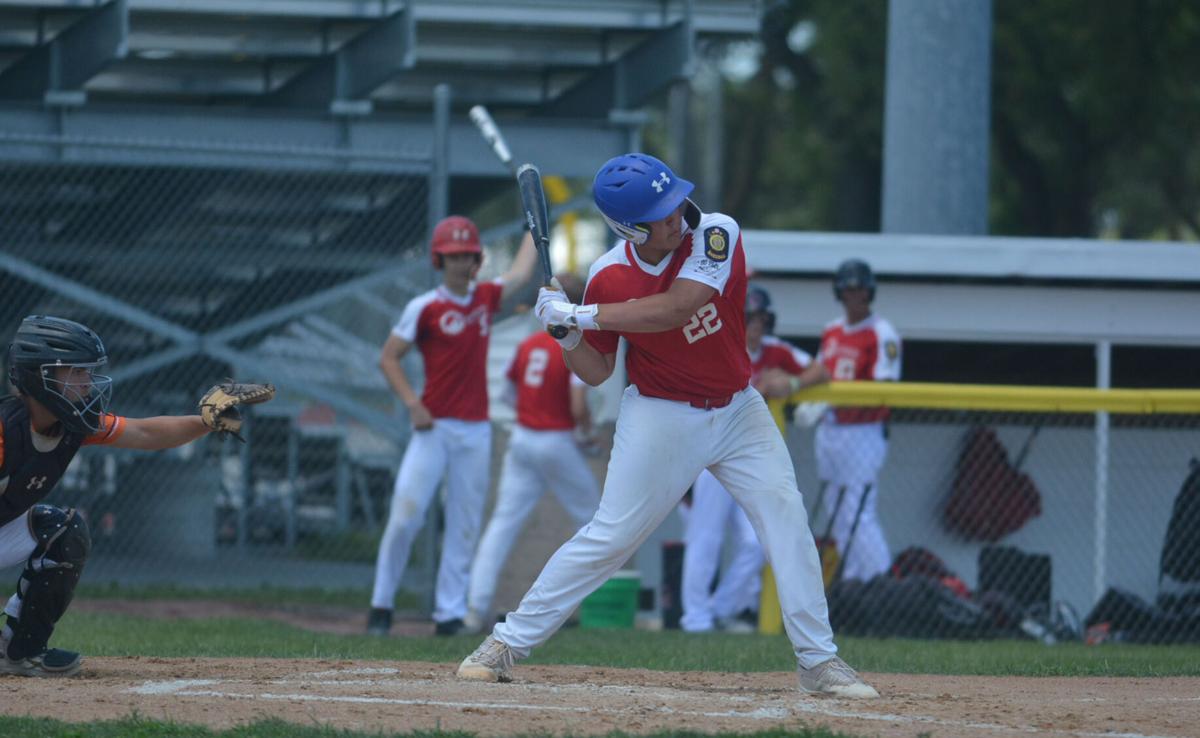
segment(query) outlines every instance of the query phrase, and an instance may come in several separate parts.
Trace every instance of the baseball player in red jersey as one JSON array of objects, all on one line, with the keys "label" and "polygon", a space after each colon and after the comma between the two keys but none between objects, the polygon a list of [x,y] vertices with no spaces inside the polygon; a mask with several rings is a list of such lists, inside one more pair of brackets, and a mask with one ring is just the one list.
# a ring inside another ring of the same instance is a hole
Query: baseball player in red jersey
[{"label": "baseball player in red jersey", "polygon": [[[529,281],[537,255],[528,233],[507,273],[491,282],[473,281],[483,258],[477,225],[463,216],[451,216],[438,223],[433,232],[431,250],[435,268],[442,270],[443,284],[410,300],[382,348],[380,367],[393,390],[408,408],[413,431],[398,472],[388,520],[378,553],[367,632],[385,636],[391,626],[394,598],[407,564],[411,546],[438,487],[446,479],[445,529],[436,585],[434,617],[436,634],[449,636],[461,630],[467,610],[467,588],[471,556],[478,538],[489,482],[491,440],[486,379],[486,359],[491,321],[503,298]],[[424,362],[425,387],[418,398],[400,360],[415,344]]]},{"label": "baseball player in red jersey", "polygon": [[[888,571],[892,559],[877,514],[878,476],[887,452],[886,422],[889,414],[888,408],[844,407],[827,410],[816,431],[815,446],[819,479],[835,495],[833,535],[842,561],[842,578],[866,580]],[[832,380],[899,381],[901,372],[901,338],[890,322],[870,311],[877,287],[870,266],[861,260],[849,259],[838,266],[834,281],[834,295],[843,305],[845,316],[828,323],[822,334],[818,360],[795,381],[795,388]]]},{"label": "baseball player in red jersey", "polygon": [[[749,519],[713,474],[705,469],[692,486],[692,504],[687,516],[681,586],[683,612],[679,627],[688,632],[709,632],[715,628],[731,632],[754,632],[752,623],[738,617],[747,611],[757,611],[764,555]],[[760,287],[749,286],[747,294],[745,313],[746,327],[746,348],[751,360],[751,385],[767,398],[790,395],[790,377],[801,374],[813,359],[809,354],[773,336],[775,313],[771,311],[769,293]],[[710,592],[710,585],[717,571],[726,530],[732,534],[732,557],[722,573],[717,587]]]},{"label": "baseball player in red jersey", "polygon": [[800,687],[805,691],[850,697],[874,697],[878,694],[836,655],[817,554],[786,446],[761,395],[750,386],[751,367],[745,344],[746,261],[738,224],[727,215],[702,213],[687,197],[694,187],[652,156],[631,153],[606,162],[593,181],[593,197],[607,223],[625,241],[599,258],[591,269],[583,305],[570,304],[558,290],[541,289],[535,313],[545,326],[566,326],[569,332],[560,340],[568,366],[587,383],[596,386],[613,374],[619,337],[628,340],[626,364],[629,381],[619,409],[613,448],[600,505],[593,519],[554,554],[518,607],[457,669],[460,679],[510,681],[512,664],[553,635],[584,597],[604,583],[653,532],[703,470],[708,468],[744,508],[778,576],[783,617],[799,663]]},{"label": "baseball player in red jersey", "polygon": [[[499,575],[522,528],[547,487],[553,490],[578,529],[592,518],[601,497],[598,484],[576,439],[590,435],[591,421],[586,396],[587,386],[567,368],[558,345],[550,335],[541,330],[521,342],[506,373],[515,397],[516,420],[503,463],[495,507],[477,549],[471,569],[466,630],[477,633],[493,621],[492,604]],[[583,293],[583,281],[574,275],[564,274],[557,277],[566,294],[579,302]]]},{"label": "baseball player in red jersey", "polygon": [[8,378],[17,394],[0,398],[0,569],[25,564],[17,589],[3,609],[8,619],[0,634],[0,673],[28,676],[69,676],[81,670],[81,654],[47,646],[56,624],[69,606],[91,549],[88,523],[77,511],[40,503],[52,492],[81,446],[98,445],[156,451],[181,446],[211,432],[199,415],[127,418],[108,412],[113,380],[95,372],[107,363],[107,352],[99,336],[87,326],[67,319],[32,314],[23,320],[8,350]]}]

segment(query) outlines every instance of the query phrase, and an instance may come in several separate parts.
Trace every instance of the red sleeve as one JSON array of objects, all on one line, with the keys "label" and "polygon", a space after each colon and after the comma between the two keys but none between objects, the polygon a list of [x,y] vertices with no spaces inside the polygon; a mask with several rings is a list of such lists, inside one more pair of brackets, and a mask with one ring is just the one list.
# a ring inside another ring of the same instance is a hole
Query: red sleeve
[{"label": "red sleeve", "polygon": [[[584,339],[594,348],[602,354],[611,354],[616,352],[619,344],[619,333],[611,331],[599,330],[592,330],[583,332]],[[585,289],[583,304],[601,304],[605,302],[602,289],[590,280]]]},{"label": "red sleeve", "polygon": [[108,445],[117,441],[125,431],[126,421],[124,417],[111,414],[104,414],[101,420],[101,430],[83,439],[82,445]]},{"label": "red sleeve", "polygon": [[799,374],[803,372],[806,367],[798,361],[793,351],[788,348],[783,348],[781,360],[782,367],[788,374]]}]

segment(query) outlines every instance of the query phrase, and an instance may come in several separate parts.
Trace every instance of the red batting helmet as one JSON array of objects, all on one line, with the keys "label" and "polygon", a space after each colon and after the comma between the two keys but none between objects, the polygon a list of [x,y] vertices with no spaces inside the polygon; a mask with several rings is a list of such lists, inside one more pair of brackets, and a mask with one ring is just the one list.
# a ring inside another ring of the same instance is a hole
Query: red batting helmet
[{"label": "red batting helmet", "polygon": [[431,251],[434,267],[438,269],[442,268],[441,254],[471,253],[477,255],[477,260],[482,260],[482,249],[478,227],[469,219],[462,216],[452,215],[439,222],[433,230]]}]

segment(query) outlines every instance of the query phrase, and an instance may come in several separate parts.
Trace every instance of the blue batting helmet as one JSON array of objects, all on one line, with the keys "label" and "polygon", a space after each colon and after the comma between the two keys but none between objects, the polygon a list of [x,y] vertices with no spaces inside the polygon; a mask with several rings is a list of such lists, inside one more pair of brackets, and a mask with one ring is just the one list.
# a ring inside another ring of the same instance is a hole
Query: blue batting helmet
[{"label": "blue batting helmet", "polygon": [[650,233],[646,224],[666,218],[687,198],[694,188],[693,183],[676,176],[668,166],[657,158],[641,153],[631,153],[611,159],[602,166],[594,179],[593,192],[594,201],[611,229],[619,236],[637,244],[644,243]]}]

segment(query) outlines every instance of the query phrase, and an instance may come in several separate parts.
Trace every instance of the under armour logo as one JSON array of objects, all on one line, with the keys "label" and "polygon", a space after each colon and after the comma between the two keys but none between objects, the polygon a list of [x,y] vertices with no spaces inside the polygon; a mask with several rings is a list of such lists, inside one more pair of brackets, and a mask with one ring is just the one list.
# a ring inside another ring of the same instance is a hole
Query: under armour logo
[{"label": "under armour logo", "polygon": [[653,186],[657,193],[662,194],[665,185],[671,183],[671,180],[665,172],[660,172],[660,177],[652,181],[651,184]]},{"label": "under armour logo", "polygon": [[41,490],[48,476],[41,476],[39,477],[31,477],[26,487],[27,490],[37,489]]},{"label": "under armour logo", "polygon": [[464,228],[462,229],[452,229],[452,239],[459,241],[466,241],[470,240],[470,232]]}]

